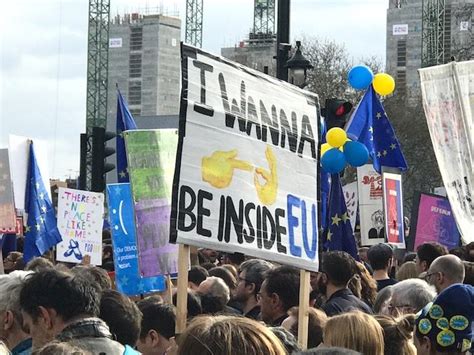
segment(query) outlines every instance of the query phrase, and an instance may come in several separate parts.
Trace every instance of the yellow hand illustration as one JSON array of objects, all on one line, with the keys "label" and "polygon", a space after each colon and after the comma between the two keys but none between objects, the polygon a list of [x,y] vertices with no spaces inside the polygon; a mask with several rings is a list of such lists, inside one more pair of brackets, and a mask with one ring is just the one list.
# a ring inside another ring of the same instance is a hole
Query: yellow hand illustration
[{"label": "yellow hand illustration", "polygon": [[[269,165],[270,171],[266,170],[262,168],[255,168],[254,181],[258,197],[263,204],[269,205],[273,204],[276,200],[278,186],[277,165],[276,158],[271,148],[267,146],[265,154]],[[259,174],[266,182],[263,186],[259,180]]]},{"label": "yellow hand illustration", "polygon": [[236,149],[229,151],[216,151],[209,157],[202,157],[202,177],[203,181],[207,182],[214,187],[219,188],[224,188],[230,185],[233,177],[234,169],[239,169],[247,171],[252,171],[253,167],[250,163],[241,160],[235,159],[238,153]]}]

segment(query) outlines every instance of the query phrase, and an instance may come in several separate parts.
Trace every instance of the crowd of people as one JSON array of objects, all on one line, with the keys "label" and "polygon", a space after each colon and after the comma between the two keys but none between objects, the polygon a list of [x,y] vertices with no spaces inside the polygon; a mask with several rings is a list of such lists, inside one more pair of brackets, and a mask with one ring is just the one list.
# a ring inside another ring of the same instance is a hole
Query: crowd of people
[{"label": "crowd of people", "polygon": [[[46,257],[36,258],[25,265],[20,263],[22,253],[12,252],[4,258],[5,275],[0,275],[0,354],[28,355],[71,354],[177,354],[181,355],[258,354],[332,354],[401,355],[469,354],[472,345],[474,310],[473,266],[474,262],[474,244],[450,251],[435,243],[426,243],[418,246],[416,253],[400,254],[385,243],[359,249],[360,261],[341,251],[324,252],[321,256],[319,272],[311,273],[311,291],[309,301],[308,350],[302,350],[298,344],[298,315],[300,276],[299,269],[237,254],[224,254],[208,249],[199,250],[198,261],[189,269],[187,299],[187,328],[180,334],[176,334],[176,289],[172,297],[170,292],[134,298],[127,297],[115,290],[108,270],[96,266],[55,264]],[[104,249],[110,259],[112,255],[109,248]]]}]

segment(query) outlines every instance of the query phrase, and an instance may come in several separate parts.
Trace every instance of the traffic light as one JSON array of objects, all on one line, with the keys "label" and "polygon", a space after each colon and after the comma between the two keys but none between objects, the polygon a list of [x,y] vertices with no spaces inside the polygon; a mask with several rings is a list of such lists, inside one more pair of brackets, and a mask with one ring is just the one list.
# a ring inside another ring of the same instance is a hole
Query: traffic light
[{"label": "traffic light", "polygon": [[342,99],[331,98],[333,99],[326,99],[325,106],[322,110],[322,116],[325,117],[327,130],[335,127],[344,128],[349,118],[349,114],[352,109],[353,105],[349,102]]},{"label": "traffic light", "polygon": [[111,132],[106,132],[104,128],[100,127],[93,127],[92,148],[92,168],[91,191],[100,192],[105,191],[106,173],[114,169],[116,165],[108,163],[105,161],[107,157],[115,153],[115,149],[106,146],[107,141],[114,138],[115,134]]}]

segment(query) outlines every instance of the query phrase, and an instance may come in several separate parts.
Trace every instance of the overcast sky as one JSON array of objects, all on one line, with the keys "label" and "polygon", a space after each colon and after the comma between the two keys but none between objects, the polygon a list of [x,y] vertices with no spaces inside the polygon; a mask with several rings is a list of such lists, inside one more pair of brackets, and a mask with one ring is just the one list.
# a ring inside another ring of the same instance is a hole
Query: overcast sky
[{"label": "overcast sky", "polygon": [[[79,168],[79,134],[85,131],[87,40],[88,0],[16,0],[12,1],[1,1],[0,42],[1,63],[0,76],[0,149],[8,146],[8,134],[22,135],[49,141],[49,171],[51,177],[61,178],[77,175]],[[387,0],[291,0],[291,38],[294,40],[303,35],[330,39],[345,45],[348,51],[355,61],[362,56],[377,55],[383,62],[385,58],[385,33]],[[220,48],[232,46],[245,38],[253,24],[253,0],[204,0],[203,49],[219,54]],[[151,11],[156,8],[162,8],[170,13],[179,13],[184,25],[185,11],[185,0],[111,0],[111,16],[147,8]]]}]

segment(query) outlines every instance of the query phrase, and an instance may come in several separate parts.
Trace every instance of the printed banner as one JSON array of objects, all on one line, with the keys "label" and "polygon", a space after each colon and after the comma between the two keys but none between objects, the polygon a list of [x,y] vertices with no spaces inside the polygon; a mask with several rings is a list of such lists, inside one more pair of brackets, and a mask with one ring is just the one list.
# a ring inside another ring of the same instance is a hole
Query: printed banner
[{"label": "printed banner", "polygon": [[176,273],[178,269],[178,245],[169,243],[170,227],[171,196],[178,138],[177,131],[173,129],[164,129],[162,130],[133,130],[124,132],[127,153],[128,169],[132,191],[137,229],[136,234],[138,253],[139,272],[142,277],[148,277]]},{"label": "printed banner", "polygon": [[452,62],[448,64],[428,68],[420,69],[421,85],[424,109],[433,146],[444,185],[464,244],[474,241],[474,185],[474,123],[473,119],[474,109],[474,102],[472,98],[474,94],[474,61],[466,62]]},{"label": "printed banner", "polygon": [[414,251],[421,244],[428,242],[437,242],[450,249],[457,247],[460,241],[460,235],[454,218],[449,200],[445,197],[421,193],[418,199],[418,208],[413,212],[417,214],[412,219],[412,231],[411,235],[415,234]]},{"label": "printed banner", "polygon": [[383,172],[384,209],[385,227],[386,235],[388,243],[402,249],[406,248],[405,242],[404,229],[403,204],[402,187],[401,174],[388,173]]},{"label": "printed banner", "polygon": [[314,271],[318,270],[318,169],[319,103],[316,95],[243,66],[184,45],[182,49],[182,72],[183,84],[180,118],[180,137],[173,195],[172,239],[180,243],[230,252],[238,252]]},{"label": "printed banner", "polygon": [[357,182],[353,182],[342,187],[343,188],[344,196],[346,204],[348,214],[350,218],[350,222],[353,230],[355,230],[358,206],[358,197]]},{"label": "printed banner", "polygon": [[16,214],[14,202],[13,189],[10,172],[8,149],[0,149],[0,233],[15,233],[16,229]]},{"label": "printed banner", "polygon": [[133,296],[166,290],[165,276],[161,276],[146,278],[141,278],[138,268],[138,257],[134,219],[133,203],[131,191],[129,182],[120,184],[107,184],[107,191],[109,217],[112,234],[112,240],[114,256],[115,274],[116,285],[118,291],[128,296]]},{"label": "printed banner", "polygon": [[376,172],[371,164],[367,164],[357,169],[358,185],[359,210],[361,241],[361,245],[368,246],[385,242],[385,228],[383,204],[383,199],[382,176]]},{"label": "printed banner", "polygon": [[85,255],[90,256],[90,263],[94,265],[102,265],[102,229],[104,209],[104,195],[99,193],[70,189],[60,187],[58,194],[58,210],[57,214],[58,224],[58,229],[62,237],[63,241],[57,245],[57,260],[67,262],[76,263],[80,263]]}]

